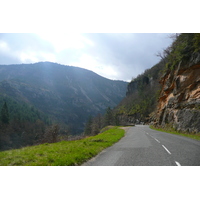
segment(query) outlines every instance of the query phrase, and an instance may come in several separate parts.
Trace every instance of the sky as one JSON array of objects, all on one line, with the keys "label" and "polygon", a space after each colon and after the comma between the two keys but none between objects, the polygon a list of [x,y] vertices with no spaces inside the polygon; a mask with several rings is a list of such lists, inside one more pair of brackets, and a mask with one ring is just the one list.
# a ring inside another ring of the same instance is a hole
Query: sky
[{"label": "sky", "polygon": [[159,62],[160,58],[156,56],[157,53],[162,51],[171,44],[172,40],[169,38],[170,34],[168,33],[60,33],[40,32],[42,33],[0,33],[0,64],[10,64],[33,63],[43,61],[48,61],[66,65],[76,66],[90,70],[104,77],[114,80],[119,80],[130,81],[131,79],[144,72],[144,70],[150,68]]},{"label": "sky", "polygon": [[153,66],[158,63],[160,58],[155,55],[170,45],[172,41],[168,36],[172,33],[199,32],[198,25],[198,6],[191,6],[196,4],[197,0],[191,0],[189,5],[188,2],[181,2],[181,10],[179,1],[170,0],[166,1],[153,0],[151,1],[145,0],[137,1],[123,0],[124,1],[104,0],[76,0],[70,1],[58,0],[54,1],[36,0],[32,0],[28,1],[22,0],[15,1],[11,0],[6,0],[1,4],[0,21],[0,64],[8,64],[31,63],[43,61],[55,62],[60,64],[81,67],[92,71],[100,75],[113,80],[120,80],[129,81]]}]

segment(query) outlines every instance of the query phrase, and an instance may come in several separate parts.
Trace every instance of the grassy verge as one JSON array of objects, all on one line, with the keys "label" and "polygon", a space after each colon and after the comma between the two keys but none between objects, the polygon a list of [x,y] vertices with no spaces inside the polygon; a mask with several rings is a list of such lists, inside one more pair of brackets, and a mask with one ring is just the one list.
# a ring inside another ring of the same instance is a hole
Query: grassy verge
[{"label": "grassy verge", "polygon": [[183,136],[198,140],[200,140],[200,133],[194,134],[190,133],[192,134],[178,132],[174,130],[170,129],[172,130],[167,129],[157,128],[153,127],[155,126],[150,126],[150,128],[158,131],[165,132],[169,133]]},{"label": "grassy verge", "polygon": [[113,127],[98,135],[86,138],[81,140],[71,141],[64,141],[56,143],[48,144],[48,143],[35,146],[27,147],[21,149],[11,150],[0,152],[0,165],[3,166],[13,165],[17,166],[69,166],[80,165],[91,158],[96,155],[104,149],[110,146],[115,143],[124,136],[125,131],[117,127]]}]

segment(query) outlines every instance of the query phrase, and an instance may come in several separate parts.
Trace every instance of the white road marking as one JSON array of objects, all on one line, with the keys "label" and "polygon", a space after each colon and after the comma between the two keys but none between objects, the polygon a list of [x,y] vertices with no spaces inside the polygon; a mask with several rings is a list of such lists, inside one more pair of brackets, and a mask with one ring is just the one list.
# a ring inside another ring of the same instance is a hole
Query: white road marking
[{"label": "white road marking", "polygon": [[170,154],[172,153],[163,145],[162,145],[165,150]]},{"label": "white road marking", "polygon": [[177,166],[181,166],[181,164],[179,162],[175,161],[175,162]]},{"label": "white road marking", "polygon": [[146,134],[153,138],[155,140],[159,143],[161,142],[152,136],[150,135],[148,135],[150,134],[146,132]]},{"label": "white road marking", "polygon": [[[146,134],[153,138],[155,140],[159,143],[160,143],[160,141],[150,135],[148,135],[150,134],[146,132]],[[163,145],[162,145],[165,150],[170,154],[172,153]],[[181,164],[179,162],[175,161],[175,162],[177,166],[181,166]]]},{"label": "white road marking", "polygon": [[154,139],[159,143],[161,142],[155,138]]}]

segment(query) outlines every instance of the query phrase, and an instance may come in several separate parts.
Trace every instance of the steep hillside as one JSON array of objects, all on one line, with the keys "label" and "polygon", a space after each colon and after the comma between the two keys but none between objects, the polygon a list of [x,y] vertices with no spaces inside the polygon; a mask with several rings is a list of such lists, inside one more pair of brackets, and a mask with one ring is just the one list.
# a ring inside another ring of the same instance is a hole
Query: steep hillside
[{"label": "steep hillside", "polygon": [[125,95],[127,83],[122,81],[115,81],[104,78],[88,70],[82,69],[77,67],[67,66],[49,62],[39,62],[41,63],[14,65],[0,65],[0,92],[19,101],[23,101],[32,105],[44,113],[49,115],[54,120],[69,125],[72,133],[80,133],[83,129],[85,122],[89,116],[104,112],[107,107],[113,107],[117,105]]},{"label": "steep hillside", "polygon": [[121,124],[144,123],[151,123],[158,127],[171,127],[179,131],[184,132],[195,133],[200,132],[200,33],[192,34],[184,34],[177,34],[171,46],[164,50],[159,63],[139,76],[128,84],[126,96],[115,109],[114,112],[118,115],[118,119]]},{"label": "steep hillside", "polygon": [[161,75],[161,71],[164,67],[164,62],[162,61],[157,64],[151,68],[147,70],[129,83],[127,87],[126,97],[122,100],[120,104],[116,107],[114,111],[118,116],[119,122],[122,124],[126,124],[139,123],[143,122],[145,123],[149,122],[149,115],[155,110],[157,103],[157,99],[161,88],[159,83],[159,79]]},{"label": "steep hillside", "polygon": [[179,131],[196,133],[200,132],[200,34],[180,34],[172,45],[170,54],[168,56],[168,61],[166,67],[166,71],[160,81],[162,87],[158,105],[157,110],[156,116],[154,120],[154,125],[164,127],[169,126]]},{"label": "steep hillside", "polygon": [[[47,131],[51,126],[51,121],[48,116],[38,110],[33,106],[23,101],[18,101],[4,94],[0,93],[0,150],[6,150],[16,148],[20,148],[25,146],[37,144],[42,142],[46,138],[44,138]],[[0,84],[0,92],[2,88]]]}]

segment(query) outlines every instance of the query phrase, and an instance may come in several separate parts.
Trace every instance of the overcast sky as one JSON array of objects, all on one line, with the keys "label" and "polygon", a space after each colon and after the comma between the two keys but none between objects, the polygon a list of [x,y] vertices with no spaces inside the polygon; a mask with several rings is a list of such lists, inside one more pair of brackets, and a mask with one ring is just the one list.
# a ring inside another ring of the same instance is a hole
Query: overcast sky
[{"label": "overcast sky", "polygon": [[98,74],[110,79],[130,81],[134,77],[141,73],[146,69],[151,67],[157,63],[160,59],[155,55],[170,45],[172,41],[169,37],[170,34],[158,33],[142,33],[144,34],[136,33],[96,33],[84,34],[72,33],[68,34],[62,33],[42,33],[34,34],[26,33],[22,34],[18,33],[0,33],[0,64],[33,63],[43,61],[49,61],[67,65],[77,66],[91,70]]},{"label": "overcast sky", "polygon": [[[76,66],[88,69],[108,78],[128,81],[140,74],[146,69],[158,63],[160,58],[155,55],[171,44],[170,33],[198,32],[198,6],[193,2],[181,2],[181,8],[179,1],[169,0],[165,2],[156,0],[150,1],[146,0],[138,1],[120,1],[109,0],[104,1],[96,0],[87,0],[83,1],[79,0],[67,1],[62,0],[50,1],[32,0],[28,1],[22,0],[14,1],[6,0],[1,4],[0,21],[0,64],[32,63],[42,61],[50,61],[66,65]],[[29,34],[31,33],[41,33],[39,34]]]}]

